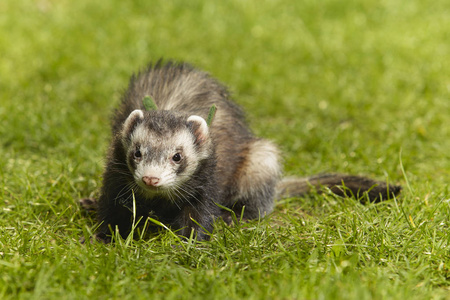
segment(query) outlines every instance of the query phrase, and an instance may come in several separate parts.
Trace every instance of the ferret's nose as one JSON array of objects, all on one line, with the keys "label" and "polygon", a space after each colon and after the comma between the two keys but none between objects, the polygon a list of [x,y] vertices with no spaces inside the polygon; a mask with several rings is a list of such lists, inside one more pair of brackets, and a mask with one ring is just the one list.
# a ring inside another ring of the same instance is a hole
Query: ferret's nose
[{"label": "ferret's nose", "polygon": [[154,177],[144,176],[142,179],[143,182],[148,186],[157,186],[159,184],[160,180],[160,178]]}]

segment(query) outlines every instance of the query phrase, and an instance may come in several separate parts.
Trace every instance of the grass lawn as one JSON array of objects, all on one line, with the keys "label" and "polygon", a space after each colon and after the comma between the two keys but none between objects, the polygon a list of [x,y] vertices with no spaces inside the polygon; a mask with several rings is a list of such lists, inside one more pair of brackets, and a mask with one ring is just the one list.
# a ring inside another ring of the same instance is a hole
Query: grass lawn
[{"label": "grass lawn", "polygon": [[[137,1],[1,0],[0,5],[0,299],[450,299],[450,150],[450,2],[446,0],[257,1],[253,0],[208,1],[192,0]],[[274,140],[284,151],[285,174],[302,176],[324,172],[361,174],[403,185],[401,197],[378,204],[361,205],[356,200],[325,194],[280,201],[274,213],[266,219],[232,227],[219,223],[211,241],[202,243],[182,242],[168,232],[142,241],[121,240],[114,245],[93,244],[81,245],[78,239],[91,234],[95,224],[77,205],[78,198],[98,195],[105,154],[110,136],[109,117],[132,73],[161,57],[187,61],[209,72],[230,87],[235,99],[247,111],[249,123],[258,135]]]}]

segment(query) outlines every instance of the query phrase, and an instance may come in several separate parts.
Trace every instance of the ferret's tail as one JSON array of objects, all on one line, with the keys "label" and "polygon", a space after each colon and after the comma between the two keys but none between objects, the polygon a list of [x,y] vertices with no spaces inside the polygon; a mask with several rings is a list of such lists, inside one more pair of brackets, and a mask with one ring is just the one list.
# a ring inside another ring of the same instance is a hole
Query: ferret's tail
[{"label": "ferret's tail", "polygon": [[366,192],[370,202],[377,202],[392,198],[401,191],[401,187],[374,180],[364,177],[351,175],[337,174],[323,174],[305,178],[294,178],[288,177],[281,180],[276,187],[276,198],[278,199],[303,196],[308,193],[314,190],[320,191],[321,188],[328,188],[334,193],[340,196],[352,196],[359,199],[363,202],[368,199],[365,196]]}]

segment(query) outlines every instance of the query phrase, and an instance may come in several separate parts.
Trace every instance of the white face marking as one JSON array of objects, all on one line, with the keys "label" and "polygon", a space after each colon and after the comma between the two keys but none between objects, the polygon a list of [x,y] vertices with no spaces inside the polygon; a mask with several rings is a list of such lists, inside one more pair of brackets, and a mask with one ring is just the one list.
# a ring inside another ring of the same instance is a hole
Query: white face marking
[{"label": "white face marking", "polygon": [[[199,161],[198,152],[195,147],[194,143],[195,141],[194,137],[187,128],[179,131],[173,135],[162,138],[149,129],[143,124],[139,124],[131,135],[131,142],[128,147],[129,155],[132,155],[138,147],[141,154],[141,159],[137,161],[135,171],[129,164],[129,168],[132,172],[136,183],[144,190],[152,194],[159,193],[164,194],[178,188],[191,177],[198,167]],[[143,180],[143,176],[159,178],[158,183],[151,187],[147,186]],[[178,162],[174,161],[173,158],[178,152],[182,159]]]}]

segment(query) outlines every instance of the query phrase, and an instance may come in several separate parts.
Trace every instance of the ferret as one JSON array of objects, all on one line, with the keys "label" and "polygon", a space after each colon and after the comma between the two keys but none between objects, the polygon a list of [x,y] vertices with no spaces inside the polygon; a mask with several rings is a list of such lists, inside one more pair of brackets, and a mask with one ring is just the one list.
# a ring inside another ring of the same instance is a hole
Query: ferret
[{"label": "ferret", "polygon": [[[121,98],[121,102],[113,117],[112,124],[112,141],[107,155],[102,187],[98,201],[82,200],[83,205],[95,205],[99,225],[96,236],[101,241],[110,242],[112,232],[117,230],[124,239],[131,232],[133,224],[139,220],[143,223],[149,216],[169,226],[181,236],[190,237],[192,230],[198,240],[208,239],[216,219],[221,217],[227,222],[231,222],[230,211],[246,220],[260,218],[273,211],[275,198],[302,196],[315,188],[326,187],[336,194],[362,196],[364,192],[371,202],[392,197],[400,191],[400,187],[358,176],[335,174],[326,174],[303,178],[282,178],[282,168],[280,162],[280,152],[273,142],[254,136],[247,125],[243,111],[235,102],[231,101],[227,88],[205,72],[196,69],[189,64],[170,61],[164,62],[160,60],[131,77],[128,88]],[[146,110],[142,100],[149,95],[157,105],[157,110]],[[217,106],[217,112],[211,124],[205,122],[211,105]]]}]

